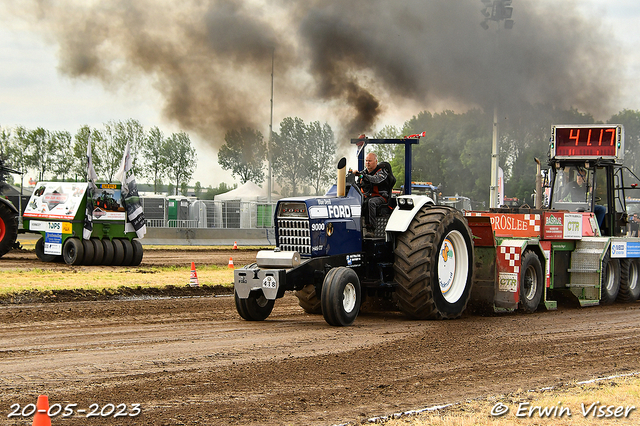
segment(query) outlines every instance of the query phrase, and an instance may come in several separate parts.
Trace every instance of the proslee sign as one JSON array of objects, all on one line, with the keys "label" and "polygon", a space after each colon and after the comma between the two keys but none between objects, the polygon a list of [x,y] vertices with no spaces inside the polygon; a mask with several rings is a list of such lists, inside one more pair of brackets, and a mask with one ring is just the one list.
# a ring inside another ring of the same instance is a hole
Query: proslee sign
[{"label": "proslee sign", "polygon": [[580,239],[584,236],[599,236],[598,228],[593,213],[544,212],[543,214],[509,214],[482,212],[471,212],[466,216],[478,216],[489,217],[496,237],[520,238],[543,237],[547,240],[557,240]]},{"label": "proslee sign", "polygon": [[496,237],[533,237],[540,236],[541,230],[541,214],[508,214],[481,212],[473,212],[468,214],[470,216],[482,216],[490,218],[492,227]]}]

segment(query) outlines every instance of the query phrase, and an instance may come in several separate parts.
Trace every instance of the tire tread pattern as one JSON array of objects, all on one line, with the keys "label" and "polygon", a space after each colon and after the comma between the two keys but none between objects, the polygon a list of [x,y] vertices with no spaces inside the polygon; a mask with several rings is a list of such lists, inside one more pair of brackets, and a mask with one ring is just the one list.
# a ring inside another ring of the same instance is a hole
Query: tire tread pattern
[{"label": "tire tread pattern", "polygon": [[[619,292],[621,279],[621,269],[619,259],[611,259],[609,253],[607,253],[602,260],[602,270],[601,291],[600,304],[605,305],[609,305],[614,303]],[[610,291],[606,288],[606,284],[609,274],[613,274],[613,279],[614,283],[613,287]],[[613,271],[610,271],[611,267],[613,267]]]},{"label": "tire tread pattern", "polygon": [[300,290],[296,290],[294,293],[298,300],[299,305],[306,313],[313,314],[321,314],[322,312],[321,304],[320,299],[317,295],[315,285],[309,284],[304,287]]},{"label": "tire tread pattern", "polygon": [[[354,322],[358,314],[362,300],[360,282],[358,276],[352,269],[345,267],[335,267],[330,270],[324,278],[321,299],[322,313],[325,320],[329,325],[336,326],[349,326]],[[351,312],[345,312],[343,304],[344,290],[348,282],[354,284],[356,295],[356,301],[355,306]]]},{"label": "tire tread pattern", "polygon": [[[638,282],[633,283],[629,280],[635,279],[637,281],[639,277],[640,269],[640,262],[636,259],[622,259],[620,263],[620,289],[617,297],[617,301],[625,303],[631,303],[637,301],[640,296],[640,283]],[[630,268],[635,267],[635,277],[632,277],[630,273]]]},{"label": "tire tread pattern", "polygon": [[[465,309],[469,299],[470,287],[465,290],[463,306],[456,312],[446,312],[438,308],[434,296],[433,281],[437,279],[438,249],[436,245],[444,236],[444,230],[456,222],[460,222],[467,230],[463,230],[470,239],[471,232],[462,214],[455,209],[443,206],[424,206],[416,215],[406,231],[397,237],[396,242],[394,269],[397,287],[396,296],[397,305],[404,314],[413,319],[446,319],[459,317]],[[473,275],[473,265],[471,261],[469,276]],[[473,257],[473,246],[469,255]]]}]

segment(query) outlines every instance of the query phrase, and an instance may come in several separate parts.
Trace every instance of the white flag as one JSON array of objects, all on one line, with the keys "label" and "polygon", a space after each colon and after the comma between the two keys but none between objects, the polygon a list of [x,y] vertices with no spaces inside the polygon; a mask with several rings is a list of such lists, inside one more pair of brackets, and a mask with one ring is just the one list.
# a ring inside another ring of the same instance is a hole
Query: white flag
[{"label": "white flag", "polygon": [[138,238],[143,238],[146,233],[146,225],[143,211],[138,194],[137,185],[133,171],[133,163],[131,155],[129,142],[127,142],[119,170],[114,177],[122,183],[121,188],[122,200],[127,213],[127,220],[125,224],[125,232],[136,232]]},{"label": "white flag", "polygon": [[91,137],[89,135],[87,146],[87,180],[92,188],[92,189],[96,189],[95,181],[97,180],[97,175],[94,168],[92,161]]},{"label": "white flag", "polygon": [[86,162],[87,164],[87,180],[89,184],[87,187],[86,196],[87,197],[86,202],[85,216],[83,228],[83,239],[90,240],[93,228],[93,198],[94,190],[98,188],[95,183],[97,179],[97,175],[93,166],[92,160],[91,141],[91,135],[89,135],[87,146]]},{"label": "white flag", "polygon": [[127,174],[133,168],[132,159],[130,153],[130,146],[129,142],[127,142],[120,166],[114,178],[122,183],[122,190],[123,194],[128,192]]}]

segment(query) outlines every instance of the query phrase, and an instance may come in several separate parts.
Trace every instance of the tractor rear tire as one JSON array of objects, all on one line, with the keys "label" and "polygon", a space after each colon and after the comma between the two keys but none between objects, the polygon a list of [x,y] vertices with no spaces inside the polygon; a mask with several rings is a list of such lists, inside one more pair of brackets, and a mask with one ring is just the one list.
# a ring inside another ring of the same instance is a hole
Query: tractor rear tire
[{"label": "tractor rear tire", "polygon": [[407,230],[396,238],[395,260],[394,265],[396,289],[395,297],[399,308],[407,317],[414,319],[450,319],[459,317],[465,310],[470,297],[473,280],[474,257],[473,252],[472,234],[462,214],[455,209],[443,206],[424,206],[414,217]]},{"label": "tractor rear tire", "polygon": [[316,293],[316,289],[315,285],[311,284],[304,287],[300,290],[296,290],[294,293],[298,300],[299,305],[306,313],[311,314],[317,315],[322,313],[321,303]]},{"label": "tractor rear tire", "polygon": [[352,324],[355,320],[358,314],[362,300],[360,281],[356,273],[352,269],[344,267],[337,267],[331,269],[324,279],[321,296],[321,304],[323,317],[328,324],[334,326],[347,326]]},{"label": "tractor rear tire", "polygon": [[640,260],[636,259],[622,259],[621,262],[620,288],[618,293],[617,300],[624,303],[631,303],[637,301],[640,296],[640,284],[639,280],[640,274]]},{"label": "tractor rear tire", "polygon": [[238,297],[237,293],[234,292],[235,302],[237,311],[242,318],[248,321],[263,321],[270,315],[273,309],[275,300],[268,300],[260,290],[249,294],[248,299],[242,299]]},{"label": "tractor rear tire", "polygon": [[522,256],[520,284],[520,307],[524,312],[531,313],[536,311],[541,301],[544,287],[544,279],[541,262],[536,253],[530,250],[526,250]]},{"label": "tractor rear tire", "polygon": [[609,253],[607,252],[602,261],[602,270],[601,274],[602,278],[601,283],[601,291],[600,304],[607,305],[614,303],[619,293],[621,272],[620,263],[619,259],[611,259]]},{"label": "tractor rear tire", "polygon": [[38,259],[44,262],[54,262],[58,257],[57,255],[45,254],[44,251],[44,238],[40,237],[37,241],[35,245],[35,252]]},{"label": "tractor rear tire", "polygon": [[2,202],[0,202],[0,257],[1,257],[12,249],[17,239],[18,229],[18,215]]}]

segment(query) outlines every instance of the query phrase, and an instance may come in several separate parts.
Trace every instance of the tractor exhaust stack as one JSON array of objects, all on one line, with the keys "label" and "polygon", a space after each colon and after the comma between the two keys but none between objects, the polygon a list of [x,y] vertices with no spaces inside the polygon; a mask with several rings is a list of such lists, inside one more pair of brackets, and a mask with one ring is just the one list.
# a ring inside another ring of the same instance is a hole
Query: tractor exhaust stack
[{"label": "tractor exhaust stack", "polygon": [[337,178],[337,193],[338,197],[344,197],[346,193],[346,159],[347,158],[343,157],[339,160],[337,168],[338,169]]}]

